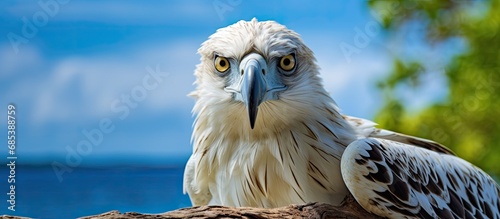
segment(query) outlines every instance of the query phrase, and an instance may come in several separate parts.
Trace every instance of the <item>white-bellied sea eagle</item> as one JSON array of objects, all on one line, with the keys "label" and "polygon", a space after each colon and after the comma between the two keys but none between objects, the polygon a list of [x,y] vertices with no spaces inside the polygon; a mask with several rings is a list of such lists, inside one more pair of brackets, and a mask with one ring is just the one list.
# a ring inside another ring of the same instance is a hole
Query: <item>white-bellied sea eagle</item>
[{"label": "white-bellied sea eagle", "polygon": [[259,22],[254,19],[248,22],[242,21],[218,30],[206,40],[198,51],[201,56],[201,63],[195,68],[196,90],[191,94],[196,100],[193,112],[196,116],[192,138],[193,152],[186,166],[184,178],[184,189],[189,195],[194,205],[248,206],[269,208],[309,202],[322,202],[339,205],[350,192],[363,208],[372,213],[386,218],[500,218],[499,186],[489,175],[473,165],[456,156],[447,148],[432,141],[376,128],[376,124],[367,120],[342,115],[334,101],[324,89],[313,52],[306,46],[297,33],[273,21]]}]

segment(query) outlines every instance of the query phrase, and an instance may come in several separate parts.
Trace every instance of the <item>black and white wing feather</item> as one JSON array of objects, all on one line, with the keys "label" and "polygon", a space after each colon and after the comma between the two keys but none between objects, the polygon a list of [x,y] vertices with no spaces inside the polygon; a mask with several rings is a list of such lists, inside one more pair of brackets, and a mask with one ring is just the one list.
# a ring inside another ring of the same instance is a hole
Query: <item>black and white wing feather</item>
[{"label": "black and white wing feather", "polygon": [[344,119],[351,125],[361,138],[372,138],[385,139],[412,145],[434,151],[447,154],[455,155],[455,153],[448,148],[436,142],[430,140],[407,135],[383,129],[380,129],[375,127],[377,124],[369,120],[364,119],[350,116],[343,116]]},{"label": "black and white wing feather", "polygon": [[391,218],[500,218],[499,187],[493,179],[477,167],[453,155],[429,150],[424,147],[417,146],[386,139],[365,138],[354,141],[347,147],[342,157],[341,167],[343,178],[348,188],[360,205],[367,210],[380,216]]}]

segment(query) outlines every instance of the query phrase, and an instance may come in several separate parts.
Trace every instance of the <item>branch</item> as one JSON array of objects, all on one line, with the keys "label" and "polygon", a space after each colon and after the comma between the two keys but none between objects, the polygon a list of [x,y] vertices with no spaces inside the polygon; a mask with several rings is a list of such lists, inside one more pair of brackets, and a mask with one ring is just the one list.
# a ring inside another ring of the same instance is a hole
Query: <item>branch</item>
[{"label": "branch", "polygon": [[335,206],[323,203],[310,203],[298,205],[291,205],[284,207],[269,209],[262,208],[242,207],[238,208],[221,206],[199,206],[188,208],[184,208],[160,214],[121,213],[117,211],[113,211],[93,216],[84,217],[80,219],[108,219],[121,218],[126,219],[135,218],[146,219],[177,218],[236,218],[253,218],[257,219],[270,218],[330,218],[334,219],[339,218],[350,218],[371,219],[380,218],[367,212],[356,202],[352,196],[348,196],[340,206]]},{"label": "branch", "polygon": [[[320,218],[343,219],[347,218],[358,219],[376,219],[381,218],[364,210],[354,199],[350,194],[339,207],[324,203],[310,203],[298,205],[291,205],[283,207],[270,209],[262,208],[243,207],[207,206],[199,206],[188,208],[184,208],[160,214],[144,214],[132,212],[125,213],[121,213],[117,211],[112,211],[97,215],[83,217],[79,219],[157,219],[194,218],[204,219],[217,218],[242,218],[253,219],[276,218]],[[21,217],[4,215],[0,218],[13,219],[29,219],[25,217]]]}]

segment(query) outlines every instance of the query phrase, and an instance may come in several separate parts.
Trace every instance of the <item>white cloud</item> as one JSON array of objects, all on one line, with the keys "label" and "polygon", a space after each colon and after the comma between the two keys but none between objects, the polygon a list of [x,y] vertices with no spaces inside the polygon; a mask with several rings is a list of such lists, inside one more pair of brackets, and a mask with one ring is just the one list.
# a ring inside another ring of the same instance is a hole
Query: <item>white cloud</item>
[{"label": "white cloud", "polygon": [[39,51],[34,47],[27,46],[21,50],[20,50],[18,54],[15,53],[13,48],[10,44],[6,43],[4,44],[0,44],[0,80],[11,76],[14,74],[21,74],[23,70],[25,70],[32,67],[41,65],[41,59]]},{"label": "white cloud", "polygon": [[139,107],[146,111],[153,112],[159,112],[173,109],[190,110],[193,101],[186,96],[193,88],[191,84],[194,80],[193,71],[198,58],[195,54],[197,42],[187,41],[174,41],[160,45],[143,45],[127,48],[125,53],[107,53],[87,56],[67,57],[55,61],[44,78],[39,83],[44,85],[38,87],[38,92],[32,97],[35,102],[34,120],[39,123],[47,121],[62,121],[70,119],[83,122],[89,118],[102,118],[112,114],[111,108],[113,101],[121,101],[121,95],[130,95],[135,88],[142,85],[144,77],[148,74],[147,67],[154,69],[158,66],[161,71],[169,74],[155,89],[147,91],[147,97],[142,101],[137,101]]},{"label": "white cloud", "polygon": [[144,53],[145,57],[147,55],[158,57],[165,57],[165,60],[161,62],[161,69],[167,72],[169,75],[165,82],[161,84],[162,86],[158,88],[158,91],[151,93],[149,104],[153,107],[162,109],[174,106],[191,107],[194,101],[187,96],[194,88],[193,83],[195,79],[194,74],[195,66],[199,61],[199,57],[196,53],[200,42],[190,41],[182,41],[173,43],[168,46],[164,46],[154,51],[159,54]]},{"label": "white cloud", "polygon": [[374,116],[382,101],[379,91],[376,89],[375,84],[378,80],[389,72],[390,68],[390,60],[386,57],[368,52],[355,62],[348,63],[343,60],[339,62],[331,62],[322,67],[325,69],[329,69],[327,74],[323,74],[326,89],[330,93],[344,113],[369,119]]}]

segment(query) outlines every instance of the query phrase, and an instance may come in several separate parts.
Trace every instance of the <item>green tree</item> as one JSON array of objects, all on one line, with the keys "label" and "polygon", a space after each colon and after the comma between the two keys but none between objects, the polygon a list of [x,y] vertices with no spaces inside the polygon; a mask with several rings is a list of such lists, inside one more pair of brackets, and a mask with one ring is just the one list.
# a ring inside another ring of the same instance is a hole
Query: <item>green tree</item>
[{"label": "green tree", "polygon": [[[377,114],[375,119],[381,127],[434,140],[448,146],[459,156],[475,164],[487,172],[496,176],[500,176],[500,18],[500,0],[468,0],[369,0],[369,6],[379,16],[389,37],[401,33],[410,25],[417,23],[423,26],[426,44],[431,48],[436,45],[458,39],[464,42],[465,48],[453,56],[444,66],[445,70],[437,73],[430,70],[426,57],[402,58],[395,58],[392,72],[378,84],[386,98],[383,107]],[[445,100],[433,103],[416,113],[404,106],[402,98],[397,93],[398,89],[410,89],[427,85],[420,80],[426,74],[436,74],[432,77],[445,77],[447,84],[447,96]]]}]

